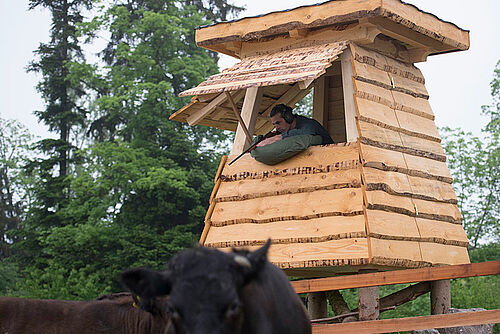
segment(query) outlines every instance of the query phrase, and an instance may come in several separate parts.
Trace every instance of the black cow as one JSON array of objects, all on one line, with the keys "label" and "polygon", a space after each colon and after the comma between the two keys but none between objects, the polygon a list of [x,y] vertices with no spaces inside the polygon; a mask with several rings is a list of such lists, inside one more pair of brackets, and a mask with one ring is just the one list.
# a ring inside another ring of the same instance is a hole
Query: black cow
[{"label": "black cow", "polygon": [[201,247],[186,250],[178,254],[169,262],[167,270],[163,272],[140,268],[125,271],[122,275],[122,281],[128,289],[139,296],[146,307],[155,297],[168,295],[168,312],[171,316],[172,324],[168,333],[183,334],[187,333],[192,334],[274,334],[278,333],[297,334],[311,333],[311,325],[303,304],[289,283],[286,276],[283,272],[267,261],[267,252],[270,245],[270,240],[263,247],[253,252],[244,251],[229,253],[224,253],[218,250]]},{"label": "black cow", "polygon": [[170,324],[169,320],[164,312],[166,299],[164,297],[149,301],[149,313],[134,306],[134,299],[130,293],[122,293],[118,294],[106,295],[92,301],[40,300],[4,297],[0,297],[0,334],[49,334],[68,333],[91,334],[98,333],[121,334],[135,334],[166,333]]}]

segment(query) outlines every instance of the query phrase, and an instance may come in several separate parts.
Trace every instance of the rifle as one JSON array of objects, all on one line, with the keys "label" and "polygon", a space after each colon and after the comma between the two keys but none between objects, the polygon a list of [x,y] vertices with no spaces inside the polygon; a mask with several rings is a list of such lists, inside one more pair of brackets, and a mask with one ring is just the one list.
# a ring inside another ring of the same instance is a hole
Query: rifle
[{"label": "rifle", "polygon": [[259,139],[243,152],[230,162],[228,165],[230,165],[240,158],[245,154],[250,152],[256,148],[259,143],[263,141],[263,140],[274,136],[280,133],[276,132],[278,131],[272,130],[263,136],[259,136]]}]

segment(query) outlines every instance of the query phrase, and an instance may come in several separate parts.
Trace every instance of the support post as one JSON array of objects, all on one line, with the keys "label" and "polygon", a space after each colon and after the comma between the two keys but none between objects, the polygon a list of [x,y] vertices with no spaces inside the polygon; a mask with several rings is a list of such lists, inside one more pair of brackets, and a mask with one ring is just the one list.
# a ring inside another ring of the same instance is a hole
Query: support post
[{"label": "support post", "polygon": [[315,319],[324,318],[327,316],[327,305],[326,296],[324,292],[315,292],[307,294],[308,307],[308,311],[311,319]]},{"label": "support post", "polygon": [[438,314],[445,314],[451,306],[451,295],[450,280],[440,280],[436,281],[431,281],[431,315]]},{"label": "support post", "polygon": [[377,320],[379,317],[379,286],[373,287],[358,288],[359,299],[358,303],[359,315],[359,320],[363,321],[368,320]]},{"label": "support post", "polygon": [[[445,280],[431,281],[431,292],[430,296],[431,300],[431,315],[446,314],[449,308],[451,308],[451,293],[450,280],[449,279]],[[436,328],[441,333],[445,333],[444,329]]]},{"label": "support post", "polygon": [[[245,97],[241,113],[241,117],[244,123],[247,127],[249,135],[253,135],[257,118],[260,105],[262,100],[263,92],[262,87],[251,87],[247,88]],[[247,137],[242,127],[239,123],[238,125],[232,150],[231,155],[237,155],[243,152],[247,148],[249,147],[251,143],[247,143]]]},{"label": "support post", "polygon": [[[379,286],[372,286],[370,287],[364,287],[358,289],[358,301],[359,319],[360,321],[373,320],[378,320],[380,312],[379,297]],[[369,273],[374,272],[374,270],[360,270],[359,273]]]}]

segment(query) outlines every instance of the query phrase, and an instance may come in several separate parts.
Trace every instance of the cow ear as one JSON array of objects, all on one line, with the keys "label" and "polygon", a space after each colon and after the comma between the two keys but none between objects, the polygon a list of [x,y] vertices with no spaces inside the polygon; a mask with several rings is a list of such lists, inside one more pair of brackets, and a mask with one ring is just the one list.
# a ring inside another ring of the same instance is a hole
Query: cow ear
[{"label": "cow ear", "polygon": [[122,284],[129,290],[142,298],[151,299],[160,296],[166,295],[170,292],[171,286],[171,281],[169,271],[160,272],[144,268],[137,268],[124,271],[121,276]]},{"label": "cow ear", "polygon": [[264,266],[267,261],[267,253],[271,243],[269,238],[265,245],[253,252],[234,252],[237,254],[233,257],[238,266],[240,273],[243,273],[244,281],[246,283],[254,277]]},{"label": "cow ear", "polygon": [[271,244],[271,239],[268,239],[266,243],[260,248],[253,252],[249,252],[246,257],[250,262],[252,266],[253,269],[257,271],[261,269],[263,265],[267,262],[267,254]]}]

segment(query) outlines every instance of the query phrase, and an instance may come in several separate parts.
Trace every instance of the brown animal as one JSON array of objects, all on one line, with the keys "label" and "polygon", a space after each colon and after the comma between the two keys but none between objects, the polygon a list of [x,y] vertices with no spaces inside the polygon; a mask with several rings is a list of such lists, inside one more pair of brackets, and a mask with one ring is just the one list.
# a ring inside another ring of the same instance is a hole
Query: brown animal
[{"label": "brown animal", "polygon": [[119,334],[138,333],[167,333],[170,321],[163,311],[165,299],[157,298],[150,306],[151,313],[134,306],[134,299],[130,293],[121,293],[102,296],[93,301],[34,300],[18,298],[0,297],[0,334],[37,334],[78,333],[82,334],[107,333]]}]

